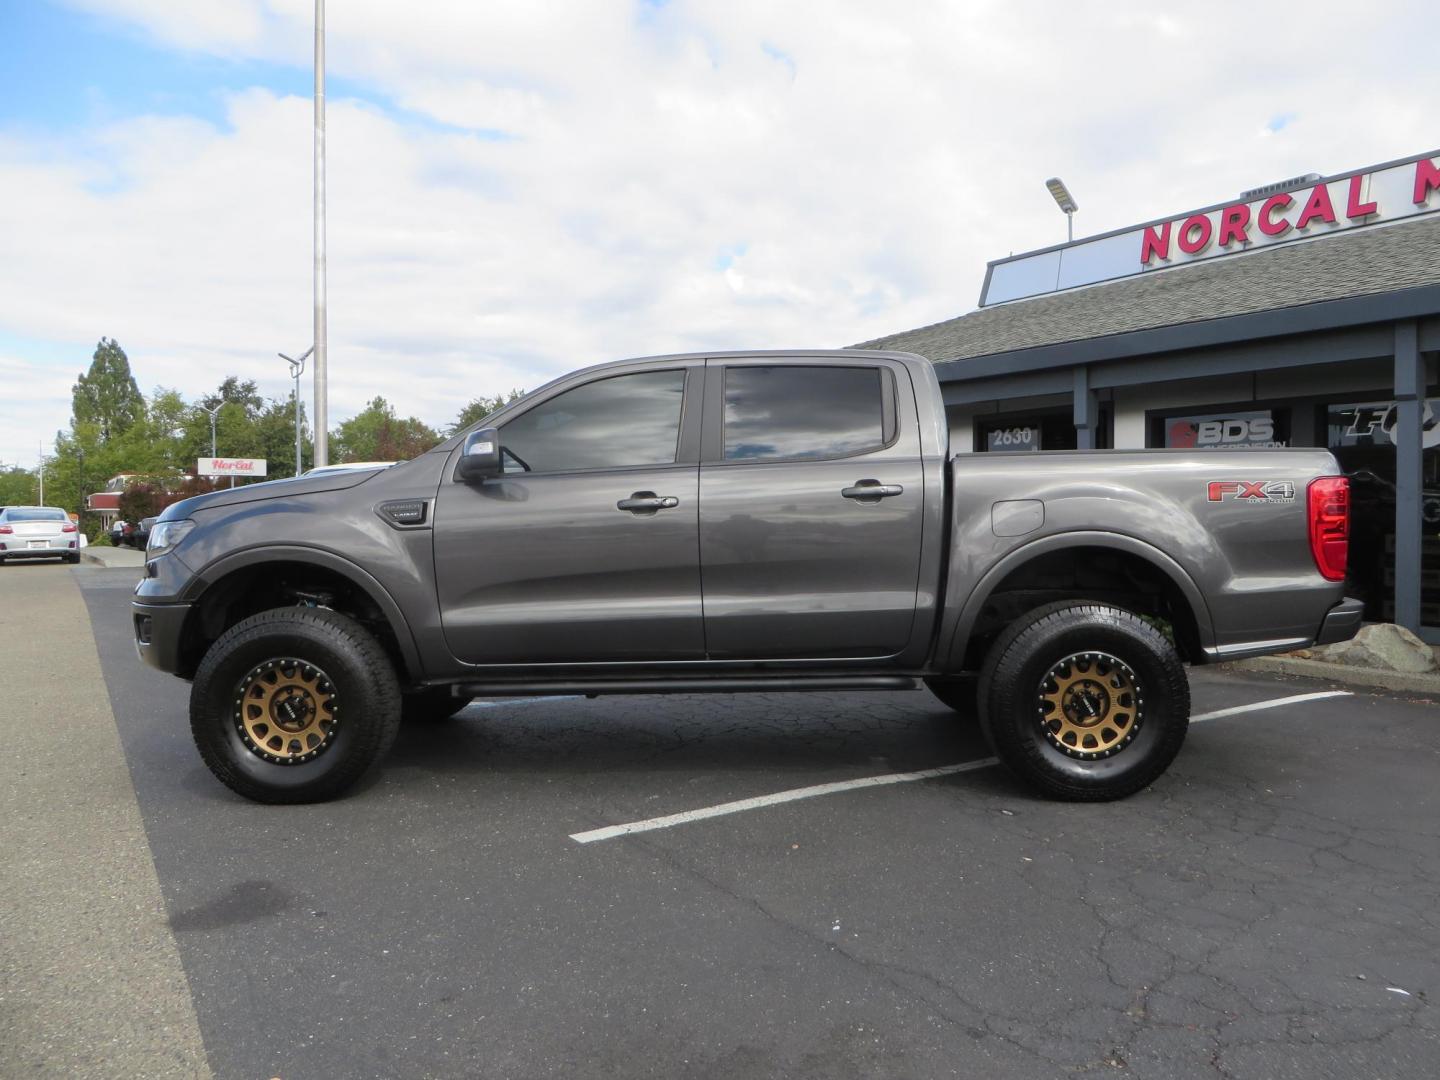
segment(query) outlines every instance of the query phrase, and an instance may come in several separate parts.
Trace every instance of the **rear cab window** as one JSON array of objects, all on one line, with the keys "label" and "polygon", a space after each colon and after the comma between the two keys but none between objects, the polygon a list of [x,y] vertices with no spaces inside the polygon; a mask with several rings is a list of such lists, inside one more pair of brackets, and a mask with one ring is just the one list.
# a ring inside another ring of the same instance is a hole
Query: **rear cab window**
[{"label": "rear cab window", "polygon": [[883,449],[895,439],[893,375],[885,368],[868,366],[776,365],[726,367],[723,382],[723,460],[727,462],[796,461],[831,460],[857,456]]}]

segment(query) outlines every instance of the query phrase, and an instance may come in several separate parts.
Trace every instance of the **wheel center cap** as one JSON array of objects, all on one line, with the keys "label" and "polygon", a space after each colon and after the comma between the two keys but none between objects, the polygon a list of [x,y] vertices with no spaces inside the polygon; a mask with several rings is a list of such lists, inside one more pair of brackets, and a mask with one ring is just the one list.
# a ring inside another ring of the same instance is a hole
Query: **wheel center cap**
[{"label": "wheel center cap", "polygon": [[314,711],[314,704],[309,694],[301,690],[296,690],[277,697],[273,710],[275,723],[284,730],[294,732],[302,730],[307,726]]},{"label": "wheel center cap", "polygon": [[1082,679],[1072,684],[1065,692],[1062,708],[1071,722],[1079,726],[1086,727],[1097,724],[1103,720],[1110,710],[1110,695],[1105,686],[1097,681],[1089,679]]}]

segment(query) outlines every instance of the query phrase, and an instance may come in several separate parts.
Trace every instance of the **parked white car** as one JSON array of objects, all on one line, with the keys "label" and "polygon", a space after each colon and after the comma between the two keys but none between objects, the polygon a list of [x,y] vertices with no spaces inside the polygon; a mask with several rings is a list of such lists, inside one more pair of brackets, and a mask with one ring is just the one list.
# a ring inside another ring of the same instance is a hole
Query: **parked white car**
[{"label": "parked white car", "polygon": [[77,525],[72,522],[67,512],[60,508],[35,506],[9,506],[0,511],[0,564],[12,559],[33,558],[61,558],[75,564],[80,561],[81,538]]}]

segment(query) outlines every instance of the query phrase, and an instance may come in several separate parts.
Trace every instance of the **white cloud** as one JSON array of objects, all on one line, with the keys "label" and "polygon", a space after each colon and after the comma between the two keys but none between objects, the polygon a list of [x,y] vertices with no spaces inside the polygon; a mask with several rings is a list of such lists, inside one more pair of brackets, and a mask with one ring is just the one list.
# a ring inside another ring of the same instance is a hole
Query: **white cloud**
[{"label": "white cloud", "polygon": [[[1318,4],[1303,19],[1259,20],[1252,5],[1214,4],[1157,14],[1147,1],[1053,5],[682,0],[656,8],[634,3],[352,2],[329,5],[330,71],[394,107],[332,97],[329,116],[331,411],[342,418],[377,393],[439,425],[472,395],[531,385],[587,362],[678,349],[838,345],[950,317],[972,307],[987,259],[1060,240],[1064,226],[1041,182],[1058,172],[1078,196],[1078,229],[1091,233],[1221,199],[1248,186],[1311,170],[1330,172],[1429,148],[1439,76],[1426,54],[1440,19],[1419,3],[1377,3],[1366,9],[1376,31],[1355,30],[1353,6]],[[286,366],[273,355],[310,342],[310,101],[257,89],[232,97],[224,127],[177,117],[144,117],[42,143],[0,133],[0,329],[36,340],[86,341],[112,334],[129,350],[142,386],[164,383],[195,394],[233,371],[284,394]],[[155,0],[75,0],[182,50],[308,64],[310,0],[244,0],[176,5]],[[0,457],[15,456],[68,418],[9,407],[0,404]],[[66,387],[88,360],[88,350],[63,372]]]}]

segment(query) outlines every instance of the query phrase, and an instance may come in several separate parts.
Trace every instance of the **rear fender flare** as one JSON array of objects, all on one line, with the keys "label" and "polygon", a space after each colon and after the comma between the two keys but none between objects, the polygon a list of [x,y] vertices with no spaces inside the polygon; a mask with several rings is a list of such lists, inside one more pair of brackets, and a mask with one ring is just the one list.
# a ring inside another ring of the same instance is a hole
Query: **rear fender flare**
[{"label": "rear fender flare", "polygon": [[945,659],[941,670],[957,671],[963,665],[971,631],[991,594],[1011,573],[1037,557],[1072,547],[1101,547],[1137,556],[1161,571],[1178,588],[1194,615],[1201,651],[1209,651],[1215,642],[1212,619],[1205,598],[1185,569],[1166,553],[1148,543],[1124,534],[1100,531],[1058,533],[1038,539],[1010,552],[984,573],[966,599],[939,655]]}]

